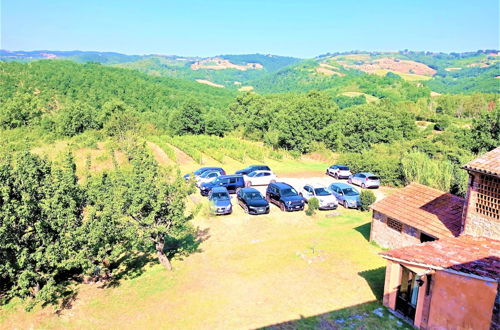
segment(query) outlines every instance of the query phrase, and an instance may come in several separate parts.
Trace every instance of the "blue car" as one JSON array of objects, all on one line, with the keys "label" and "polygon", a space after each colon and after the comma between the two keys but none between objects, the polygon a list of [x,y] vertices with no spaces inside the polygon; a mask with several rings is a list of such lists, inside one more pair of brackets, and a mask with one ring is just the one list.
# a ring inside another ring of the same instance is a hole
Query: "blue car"
[{"label": "blue car", "polygon": [[380,178],[372,173],[363,172],[361,173],[357,173],[349,177],[348,182],[348,183],[353,184],[360,186],[364,189],[369,188],[378,188],[380,185]]},{"label": "blue car", "polygon": [[246,213],[255,215],[260,214],[269,214],[270,208],[268,201],[266,201],[259,191],[253,188],[243,188],[238,190],[237,195],[238,204],[241,206]]},{"label": "blue car", "polygon": [[224,187],[214,187],[208,195],[208,199],[210,202],[210,209],[213,214],[220,215],[232,214],[232,205],[230,196],[228,190]]},{"label": "blue car", "polygon": [[332,192],[333,195],[337,198],[338,202],[346,208],[358,208],[360,205],[360,193],[356,189],[349,185],[344,183],[332,183],[327,189]]},{"label": "blue car", "polygon": [[200,192],[202,196],[207,196],[212,189],[216,187],[222,187],[226,188],[229,193],[236,193],[237,189],[245,187],[245,183],[242,175],[221,175],[214,180],[210,182],[206,182],[201,184],[199,188],[200,188]]},{"label": "blue car", "polygon": [[[193,172],[195,179],[204,173],[208,171],[213,172],[217,172],[221,174],[221,175],[225,175],[227,173],[220,167],[203,167]],[[190,179],[191,179],[191,174],[189,173],[183,176],[186,181]]]},{"label": "blue car", "polygon": [[273,203],[278,206],[279,206],[282,211],[299,211],[304,209],[305,199],[290,185],[286,183],[282,182],[275,182],[268,185],[266,192],[266,200]]}]

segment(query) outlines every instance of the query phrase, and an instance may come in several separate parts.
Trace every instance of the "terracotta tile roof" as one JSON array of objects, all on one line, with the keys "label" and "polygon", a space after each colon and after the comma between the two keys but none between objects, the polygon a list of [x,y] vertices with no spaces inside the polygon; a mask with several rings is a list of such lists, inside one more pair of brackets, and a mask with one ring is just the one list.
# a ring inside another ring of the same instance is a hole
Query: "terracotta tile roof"
[{"label": "terracotta tile roof", "polygon": [[383,252],[380,255],[389,259],[394,258],[429,266],[436,269],[444,268],[463,273],[486,277],[496,280],[500,280],[500,241],[482,237],[476,237],[464,235],[457,238],[447,238]]},{"label": "terracotta tile roof", "polygon": [[500,176],[500,147],[497,148],[471,161],[463,166],[462,168],[472,171],[484,173],[492,175]]},{"label": "terracotta tile roof", "polygon": [[406,187],[379,201],[372,205],[372,209],[413,227],[438,238],[458,236],[460,234],[462,213],[465,201],[460,197],[423,185],[416,183],[412,183]]}]

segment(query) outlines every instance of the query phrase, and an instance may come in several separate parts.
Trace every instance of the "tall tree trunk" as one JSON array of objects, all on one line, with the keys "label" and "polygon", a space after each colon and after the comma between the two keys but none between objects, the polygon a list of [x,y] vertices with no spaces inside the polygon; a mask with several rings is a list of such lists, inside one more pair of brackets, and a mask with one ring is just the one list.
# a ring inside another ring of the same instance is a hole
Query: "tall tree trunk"
[{"label": "tall tree trunk", "polygon": [[168,270],[170,271],[172,270],[172,266],[168,258],[164,252],[164,241],[163,237],[157,237],[156,244],[156,249],[159,262]]}]

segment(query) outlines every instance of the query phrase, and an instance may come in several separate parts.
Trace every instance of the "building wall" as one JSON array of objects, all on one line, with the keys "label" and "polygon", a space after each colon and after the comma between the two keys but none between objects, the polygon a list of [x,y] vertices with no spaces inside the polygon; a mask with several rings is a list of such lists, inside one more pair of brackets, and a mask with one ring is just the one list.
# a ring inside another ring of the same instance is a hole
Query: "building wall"
[{"label": "building wall", "polygon": [[430,311],[426,328],[431,329],[490,329],[495,298],[497,294],[497,288],[498,284],[494,282],[489,282],[478,279],[452,274],[442,271],[436,271],[433,277],[432,294],[432,299],[430,302]]},{"label": "building wall", "polygon": [[387,226],[387,216],[377,211],[373,211],[373,215],[370,236],[370,240],[375,242],[383,248],[393,249],[418,244],[420,243],[420,231],[403,223],[402,231],[399,232]]},{"label": "building wall", "polygon": [[[500,237],[500,220],[484,216],[476,211],[476,205],[478,198],[478,187],[480,183],[480,178],[481,174],[473,172],[469,172],[470,175],[466,206],[464,210],[465,213],[463,217],[463,233],[475,236],[482,236],[497,239]],[[494,196],[490,197],[494,199]]]}]

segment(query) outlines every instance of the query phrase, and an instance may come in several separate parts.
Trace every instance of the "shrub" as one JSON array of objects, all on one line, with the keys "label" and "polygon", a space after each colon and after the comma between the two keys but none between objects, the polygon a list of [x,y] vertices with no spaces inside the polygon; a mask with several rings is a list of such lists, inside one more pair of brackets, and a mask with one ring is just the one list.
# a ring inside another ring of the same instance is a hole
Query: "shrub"
[{"label": "shrub", "polygon": [[317,198],[313,197],[314,198],[309,199],[308,204],[308,208],[306,211],[306,215],[311,216],[315,214],[315,211],[319,209],[319,201]]},{"label": "shrub", "polygon": [[443,131],[450,126],[451,122],[450,118],[448,116],[444,115],[437,120],[434,126],[434,129],[439,131]]},{"label": "shrub", "polygon": [[376,201],[376,197],[374,193],[372,191],[368,190],[363,190],[360,195],[360,203],[361,201],[360,209],[363,211],[368,211],[370,206]]}]

